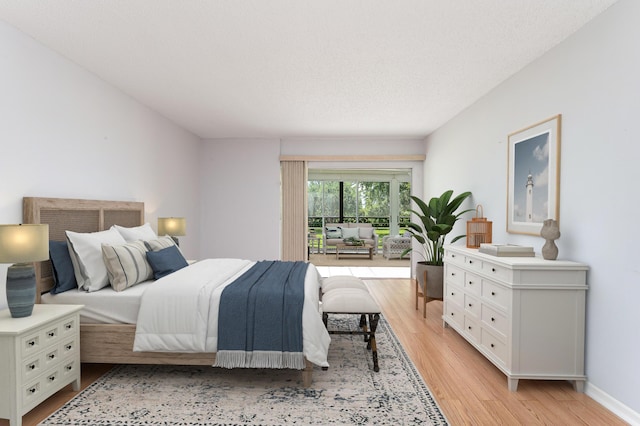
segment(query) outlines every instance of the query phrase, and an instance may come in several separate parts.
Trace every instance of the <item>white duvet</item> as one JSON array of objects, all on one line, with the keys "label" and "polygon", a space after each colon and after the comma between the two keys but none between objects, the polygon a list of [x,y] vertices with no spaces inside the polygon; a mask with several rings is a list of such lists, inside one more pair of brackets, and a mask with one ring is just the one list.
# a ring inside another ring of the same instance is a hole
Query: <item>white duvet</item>
[{"label": "white duvet", "polygon": [[[224,288],[252,266],[256,262],[240,259],[207,259],[195,263],[158,280],[146,290],[142,296],[136,329],[134,351],[171,352],[217,352],[218,315],[221,292]],[[327,355],[330,339],[319,312],[319,275],[314,265],[310,264],[308,268],[305,283],[305,298],[303,308],[303,351],[307,360],[319,366],[328,366]]]}]

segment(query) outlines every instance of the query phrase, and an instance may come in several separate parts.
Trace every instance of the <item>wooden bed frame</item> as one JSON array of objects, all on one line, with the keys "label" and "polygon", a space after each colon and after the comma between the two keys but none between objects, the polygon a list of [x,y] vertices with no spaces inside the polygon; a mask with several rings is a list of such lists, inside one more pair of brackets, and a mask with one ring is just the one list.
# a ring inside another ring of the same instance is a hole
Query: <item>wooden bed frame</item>
[{"label": "wooden bed frame", "polygon": [[[51,198],[23,197],[23,223],[34,224],[49,224],[49,239],[57,241],[66,241],[65,231],[86,232],[94,232],[108,229],[115,224],[127,227],[139,226],[144,223],[144,203],[138,202]],[[136,352],[132,351],[135,334],[135,324],[81,324],[81,363],[131,364],[213,365],[216,353],[177,353],[155,352]],[[40,295],[50,290],[53,286],[53,277],[50,261],[36,262],[37,299],[35,303],[40,303]],[[306,367],[302,372],[302,378],[305,388],[311,385],[313,364],[305,359]]]}]

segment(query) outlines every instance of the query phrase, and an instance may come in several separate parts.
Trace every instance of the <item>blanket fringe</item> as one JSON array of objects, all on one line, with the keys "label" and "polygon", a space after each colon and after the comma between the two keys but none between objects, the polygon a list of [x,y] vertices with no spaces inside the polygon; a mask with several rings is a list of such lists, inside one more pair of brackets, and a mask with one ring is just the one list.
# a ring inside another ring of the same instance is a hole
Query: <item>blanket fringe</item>
[{"label": "blanket fringe", "polygon": [[212,366],[227,368],[263,368],[286,369],[296,369],[301,370],[305,369],[305,363],[304,354],[300,352],[252,351],[254,352],[236,351],[224,351],[217,352],[215,362]]}]

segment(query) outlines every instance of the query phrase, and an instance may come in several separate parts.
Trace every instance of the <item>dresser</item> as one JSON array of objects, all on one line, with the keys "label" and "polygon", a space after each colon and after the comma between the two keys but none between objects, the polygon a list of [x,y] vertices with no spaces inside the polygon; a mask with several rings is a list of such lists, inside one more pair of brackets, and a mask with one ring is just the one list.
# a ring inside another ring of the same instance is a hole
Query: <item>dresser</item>
[{"label": "dresser", "polygon": [[509,390],[516,391],[519,379],[570,380],[577,391],[583,392],[586,379],[584,368],[586,275],[588,267],[580,263],[560,260],[550,261],[537,257],[498,257],[481,253],[476,249],[454,246],[445,246],[443,324],[454,329],[507,376]]},{"label": "dresser", "polygon": [[60,389],[71,383],[74,391],[80,390],[80,370],[79,312],[83,305],[48,305],[36,304],[31,316],[23,318],[12,318],[8,309],[0,311],[0,385],[0,418],[10,419],[10,426],[21,426],[22,416]]}]

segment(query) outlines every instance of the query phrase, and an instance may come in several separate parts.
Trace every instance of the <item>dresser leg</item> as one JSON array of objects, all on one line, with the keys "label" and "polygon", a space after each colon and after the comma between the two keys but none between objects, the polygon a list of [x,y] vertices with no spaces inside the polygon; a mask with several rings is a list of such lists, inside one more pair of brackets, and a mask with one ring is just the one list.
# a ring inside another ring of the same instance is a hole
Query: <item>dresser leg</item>
[{"label": "dresser leg", "polygon": [[508,387],[509,391],[515,392],[517,390],[519,379],[509,378],[508,379]]},{"label": "dresser leg", "polygon": [[573,382],[573,386],[575,391],[580,393],[584,393],[585,383],[585,381],[583,380],[576,380],[574,381]]},{"label": "dresser leg", "polygon": [[82,379],[78,378],[71,383],[73,392],[77,392],[80,391],[81,385],[81,380]]}]

